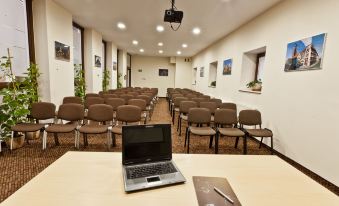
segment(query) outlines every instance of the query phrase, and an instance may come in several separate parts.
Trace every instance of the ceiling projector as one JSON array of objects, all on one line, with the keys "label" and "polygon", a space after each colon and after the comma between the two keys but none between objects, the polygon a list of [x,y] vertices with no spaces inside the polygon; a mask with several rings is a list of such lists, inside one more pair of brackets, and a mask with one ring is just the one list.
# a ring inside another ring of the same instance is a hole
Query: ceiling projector
[{"label": "ceiling projector", "polygon": [[181,23],[183,18],[183,11],[177,11],[173,9],[169,9],[165,11],[164,20],[164,22],[177,23]]}]

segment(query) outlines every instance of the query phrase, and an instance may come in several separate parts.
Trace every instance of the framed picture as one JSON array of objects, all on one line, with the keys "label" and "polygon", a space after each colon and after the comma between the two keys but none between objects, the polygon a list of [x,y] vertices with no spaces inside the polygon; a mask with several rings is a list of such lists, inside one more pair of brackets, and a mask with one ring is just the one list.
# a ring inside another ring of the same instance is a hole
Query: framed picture
[{"label": "framed picture", "polygon": [[101,57],[96,55],[95,56],[95,67],[99,67],[100,69],[101,65]]},{"label": "framed picture", "polygon": [[228,60],[224,60],[223,65],[223,75],[231,75],[232,67],[232,59],[226,59]]},{"label": "framed picture", "polygon": [[113,62],[113,71],[116,71],[117,69],[117,62]]},{"label": "framed picture", "polygon": [[168,69],[159,69],[159,76],[168,76]]},{"label": "framed picture", "polygon": [[287,49],[285,66],[284,70],[287,72],[294,71],[304,71],[311,70],[322,69],[322,63],[323,59],[324,49],[326,38],[326,33],[318,35],[292,42],[287,45]]},{"label": "framed picture", "polygon": [[200,77],[204,77],[204,67],[200,67]]},{"label": "framed picture", "polygon": [[65,61],[70,61],[70,46],[68,46],[64,44],[57,41],[55,41],[55,59]]}]

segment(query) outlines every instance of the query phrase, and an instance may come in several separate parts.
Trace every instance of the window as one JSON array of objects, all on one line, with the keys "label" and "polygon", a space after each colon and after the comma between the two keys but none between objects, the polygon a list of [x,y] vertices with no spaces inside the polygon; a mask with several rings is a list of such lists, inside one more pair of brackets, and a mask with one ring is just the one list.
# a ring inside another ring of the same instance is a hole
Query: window
[{"label": "window", "polygon": [[83,31],[84,29],[80,26],[75,23],[73,23],[73,63],[77,65],[83,65]]},{"label": "window", "polygon": [[264,65],[265,61],[266,47],[262,47],[245,53],[244,52],[243,59],[241,75],[241,87],[239,91],[258,93],[261,93],[262,84],[263,80],[264,72]]},{"label": "window", "polygon": [[193,68],[192,75],[192,85],[196,85],[197,73],[197,68]]},{"label": "window", "polygon": [[215,88],[216,87],[217,73],[217,68],[218,62],[216,61],[211,63],[210,62],[209,71],[209,79],[208,77],[209,81],[208,80],[209,85],[208,86],[212,88]]}]

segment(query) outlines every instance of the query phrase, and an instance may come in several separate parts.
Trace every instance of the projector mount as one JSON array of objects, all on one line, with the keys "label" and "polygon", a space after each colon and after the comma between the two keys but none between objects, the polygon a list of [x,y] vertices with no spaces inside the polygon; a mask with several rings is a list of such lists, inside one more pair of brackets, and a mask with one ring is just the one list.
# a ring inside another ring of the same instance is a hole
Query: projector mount
[{"label": "projector mount", "polygon": [[[169,22],[171,26],[172,30],[176,31],[180,28],[183,16],[183,11],[178,11],[175,5],[175,0],[171,0],[171,9],[166,10],[165,12],[164,19],[165,22]],[[174,28],[172,23],[178,23],[179,25],[175,28]]]}]

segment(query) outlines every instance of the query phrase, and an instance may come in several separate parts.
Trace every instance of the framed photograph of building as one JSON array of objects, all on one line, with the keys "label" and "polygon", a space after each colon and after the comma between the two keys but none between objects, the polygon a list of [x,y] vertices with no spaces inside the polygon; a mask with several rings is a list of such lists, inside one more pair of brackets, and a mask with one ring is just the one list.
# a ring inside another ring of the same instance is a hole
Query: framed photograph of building
[{"label": "framed photograph of building", "polygon": [[326,33],[318,35],[292,42],[287,45],[287,49],[285,66],[284,70],[287,72],[294,71],[302,71],[322,69],[322,64],[323,58],[326,39]]},{"label": "framed photograph of building", "polygon": [[228,60],[224,60],[223,65],[223,75],[231,75],[232,67],[232,59],[226,59]]},{"label": "framed photograph of building", "polygon": [[159,76],[168,76],[168,69],[159,69]]},{"label": "framed photograph of building", "polygon": [[204,77],[204,67],[200,67],[200,77]]},{"label": "framed photograph of building", "polygon": [[101,66],[101,57],[96,55],[95,56],[95,67],[96,67],[100,68]]},{"label": "framed photograph of building", "polygon": [[57,41],[55,41],[55,59],[65,61],[70,61],[70,46],[64,44]]}]

